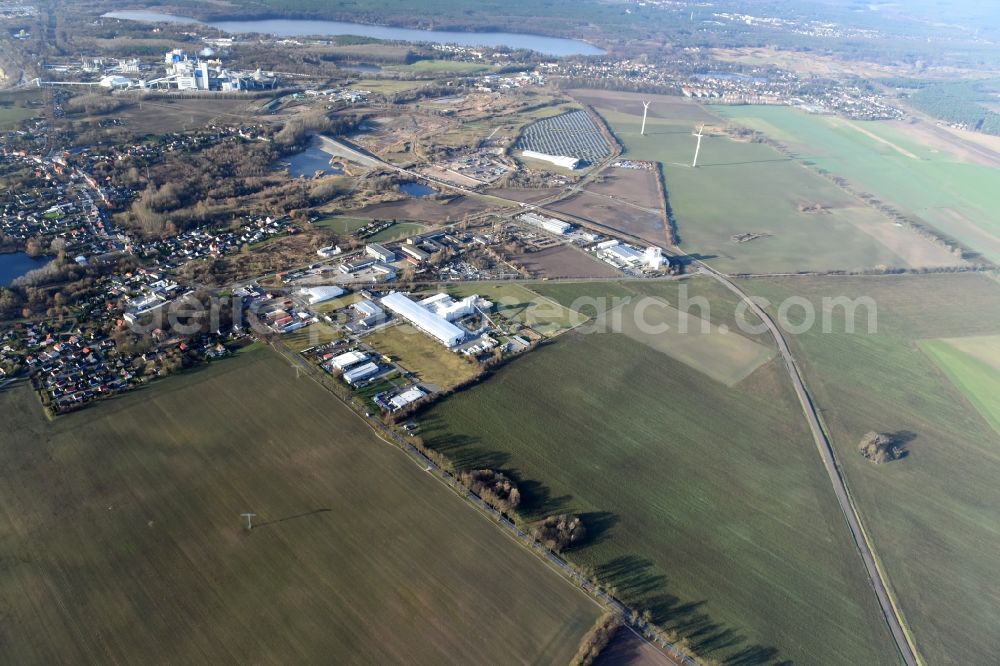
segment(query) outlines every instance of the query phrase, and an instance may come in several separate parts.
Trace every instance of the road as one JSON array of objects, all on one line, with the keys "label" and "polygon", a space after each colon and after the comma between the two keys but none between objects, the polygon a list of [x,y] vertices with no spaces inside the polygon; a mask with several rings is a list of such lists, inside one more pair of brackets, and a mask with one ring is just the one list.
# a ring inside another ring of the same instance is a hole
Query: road
[{"label": "road", "polygon": [[885,577],[878,565],[873,548],[861,524],[859,513],[847,489],[842,473],[838,467],[830,441],[819,420],[816,408],[806,388],[800,372],[786,341],[779,328],[770,315],[725,275],[713,269],[700,261],[695,260],[703,272],[713,277],[749,305],[750,309],[759,317],[774,337],[823,463],[863,561],[883,614],[904,662],[909,666],[917,666],[918,662],[915,649],[908,634],[904,628],[897,609],[889,593]]}]

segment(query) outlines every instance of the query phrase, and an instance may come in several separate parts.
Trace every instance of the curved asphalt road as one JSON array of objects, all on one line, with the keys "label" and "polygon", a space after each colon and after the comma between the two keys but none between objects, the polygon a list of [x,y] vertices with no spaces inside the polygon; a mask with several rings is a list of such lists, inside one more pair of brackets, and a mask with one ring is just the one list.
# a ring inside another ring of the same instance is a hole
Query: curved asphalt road
[{"label": "curved asphalt road", "polygon": [[914,648],[907,633],[904,629],[897,610],[888,592],[885,580],[876,563],[874,553],[861,526],[858,512],[848,492],[842,475],[836,463],[831,445],[819,421],[815,407],[809,395],[790,350],[780,330],[771,317],[744,292],[726,276],[701,262],[696,261],[703,271],[710,275],[746,302],[769,330],[776,342],[809,426],[821,458],[864,563],[884,616],[903,659],[907,666],[917,666],[918,662]]}]

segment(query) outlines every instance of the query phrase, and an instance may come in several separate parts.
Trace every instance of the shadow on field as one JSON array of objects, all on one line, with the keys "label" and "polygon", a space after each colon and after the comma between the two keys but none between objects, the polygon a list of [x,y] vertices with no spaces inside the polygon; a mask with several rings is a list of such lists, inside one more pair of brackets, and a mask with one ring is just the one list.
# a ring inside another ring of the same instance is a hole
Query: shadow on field
[{"label": "shadow on field", "polygon": [[658,572],[651,561],[635,555],[627,555],[615,558],[596,568],[595,573],[602,582],[614,588],[615,595],[628,601],[632,606],[651,611],[653,622],[665,628],[687,643],[694,652],[716,658],[728,666],[754,666],[777,661],[778,651],[774,646],[746,645],[746,637],[734,629],[726,627],[713,620],[704,609],[706,601],[685,602],[666,591],[669,581],[666,576]]},{"label": "shadow on field", "polygon": [[310,511],[262,522],[254,524],[254,529],[276,524],[292,520],[332,511],[332,508],[319,508]]},{"label": "shadow on field", "polygon": [[703,163],[698,165],[698,168],[703,168],[727,166],[732,166],[747,165],[760,164],[784,162],[788,162],[795,161],[794,158],[783,157],[779,158],[742,161],[738,162],[720,163]]}]

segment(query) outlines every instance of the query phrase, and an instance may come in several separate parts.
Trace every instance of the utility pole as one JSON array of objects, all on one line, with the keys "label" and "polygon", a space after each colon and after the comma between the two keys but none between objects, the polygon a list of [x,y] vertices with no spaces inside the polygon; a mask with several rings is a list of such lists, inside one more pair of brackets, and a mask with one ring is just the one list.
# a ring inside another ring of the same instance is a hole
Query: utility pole
[{"label": "utility pole", "polygon": [[648,109],[651,102],[643,101],[643,115],[641,128],[640,135],[645,135],[645,127]]},{"label": "utility pole", "polygon": [[256,517],[255,513],[246,512],[248,513],[241,513],[240,515],[246,518],[247,522],[247,530],[252,530],[253,527],[252,522],[252,517]]}]

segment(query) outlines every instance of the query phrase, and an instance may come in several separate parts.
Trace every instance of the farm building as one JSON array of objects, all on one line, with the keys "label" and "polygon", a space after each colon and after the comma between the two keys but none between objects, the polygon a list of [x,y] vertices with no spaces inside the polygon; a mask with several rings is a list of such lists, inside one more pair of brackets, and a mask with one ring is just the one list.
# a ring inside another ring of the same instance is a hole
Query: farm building
[{"label": "farm building", "polygon": [[548,162],[563,168],[574,170],[579,167],[580,159],[568,156],[556,155],[551,155],[530,150],[525,150],[521,152],[523,157]]},{"label": "farm building", "polygon": [[379,372],[379,366],[372,362],[369,362],[352,369],[343,374],[344,381],[352,385],[362,380],[370,377]]},{"label": "farm building", "polygon": [[391,251],[379,244],[375,243],[371,243],[366,246],[366,254],[373,257],[383,262],[393,262],[396,258],[395,253]]},{"label": "farm building", "polygon": [[460,343],[465,336],[465,332],[442,316],[413,301],[401,293],[393,292],[381,299],[382,305],[396,314],[410,322],[417,328],[450,348]]},{"label": "farm building", "polygon": [[365,353],[357,351],[350,351],[335,357],[330,361],[331,366],[339,370],[343,370],[357,364],[367,360],[369,358]]},{"label": "farm building", "polygon": [[311,287],[299,289],[296,293],[305,300],[308,304],[313,305],[329,301],[342,295],[347,292],[342,288],[334,286],[321,286],[317,287]]}]

